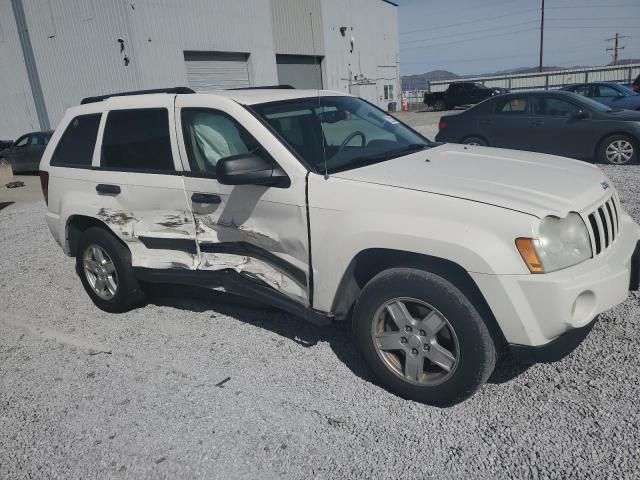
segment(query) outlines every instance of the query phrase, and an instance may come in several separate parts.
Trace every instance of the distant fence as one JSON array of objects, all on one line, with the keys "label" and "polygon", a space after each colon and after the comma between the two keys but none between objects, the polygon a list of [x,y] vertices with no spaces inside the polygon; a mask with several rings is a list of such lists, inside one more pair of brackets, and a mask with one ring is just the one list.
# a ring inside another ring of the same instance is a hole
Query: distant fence
[{"label": "distant fence", "polygon": [[482,76],[429,82],[428,89],[403,91],[410,104],[423,103],[424,92],[437,92],[447,90],[449,83],[462,82],[477,82],[489,87],[497,87],[506,88],[517,91],[536,89],[552,89],[575,83],[583,83],[597,81],[605,81],[625,83],[631,83],[640,73],[640,63],[625,65],[559,70],[555,71],[493,76]]}]

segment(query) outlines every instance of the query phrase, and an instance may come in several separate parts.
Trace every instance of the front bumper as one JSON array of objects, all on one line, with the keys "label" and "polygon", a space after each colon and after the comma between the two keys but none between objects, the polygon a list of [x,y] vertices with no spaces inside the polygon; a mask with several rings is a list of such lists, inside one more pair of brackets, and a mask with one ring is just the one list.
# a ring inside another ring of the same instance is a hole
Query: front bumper
[{"label": "front bumper", "polygon": [[530,357],[536,361],[556,361],[572,351],[589,332],[594,318],[599,314],[626,300],[630,288],[637,288],[638,278],[638,241],[640,237],[640,229],[628,215],[622,214],[621,219],[621,231],[616,241],[605,254],[567,269],[540,275],[494,275],[470,273],[487,301],[508,343],[512,346],[512,350],[522,358]]}]

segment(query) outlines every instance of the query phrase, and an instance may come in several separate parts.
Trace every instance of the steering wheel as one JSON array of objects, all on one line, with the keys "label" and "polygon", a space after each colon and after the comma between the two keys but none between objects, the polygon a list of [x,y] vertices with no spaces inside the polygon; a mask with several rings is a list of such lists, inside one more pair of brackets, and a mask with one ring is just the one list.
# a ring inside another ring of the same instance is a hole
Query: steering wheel
[{"label": "steering wheel", "polygon": [[358,136],[361,138],[361,144],[360,148],[364,147],[366,144],[366,138],[364,133],[360,131],[355,131],[353,132],[347,136],[340,146],[336,154],[337,155],[341,153],[350,141],[354,138]]}]

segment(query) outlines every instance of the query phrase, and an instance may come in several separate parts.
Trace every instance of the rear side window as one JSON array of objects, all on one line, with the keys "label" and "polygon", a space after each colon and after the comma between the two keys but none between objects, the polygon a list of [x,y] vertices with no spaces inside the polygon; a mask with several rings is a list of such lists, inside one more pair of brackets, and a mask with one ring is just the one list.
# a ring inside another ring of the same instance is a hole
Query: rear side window
[{"label": "rear side window", "polygon": [[500,99],[495,102],[495,114],[514,115],[527,115],[527,97],[512,97],[505,99]]},{"label": "rear side window", "polygon": [[110,111],[107,117],[102,145],[101,167],[118,170],[160,172],[175,171],[174,166],[169,133],[168,110],[164,108],[156,108],[152,109],[120,110]]},{"label": "rear side window", "polygon": [[101,114],[90,114],[75,117],[69,124],[59,141],[51,160],[51,166],[58,166],[87,167],[91,165],[101,116]]}]

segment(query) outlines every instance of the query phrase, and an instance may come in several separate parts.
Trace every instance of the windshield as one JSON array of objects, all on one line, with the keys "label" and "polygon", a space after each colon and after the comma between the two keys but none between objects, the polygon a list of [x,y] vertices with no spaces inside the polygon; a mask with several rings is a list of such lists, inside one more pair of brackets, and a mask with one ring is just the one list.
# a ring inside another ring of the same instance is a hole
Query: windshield
[{"label": "windshield", "polygon": [[623,85],[617,85],[618,89],[622,91],[625,95],[632,96],[633,96],[640,95],[629,88]]},{"label": "windshield", "polygon": [[325,172],[329,173],[351,169],[405,155],[430,147],[430,142],[414,132],[391,116],[358,98],[347,96],[324,96],[277,102],[253,106],[252,109],[270,125],[306,163],[319,172]]},{"label": "windshield", "polygon": [[609,112],[613,110],[609,107],[592,99],[576,94],[571,95],[574,99],[578,100],[583,103],[589,108],[596,111],[601,112]]}]

